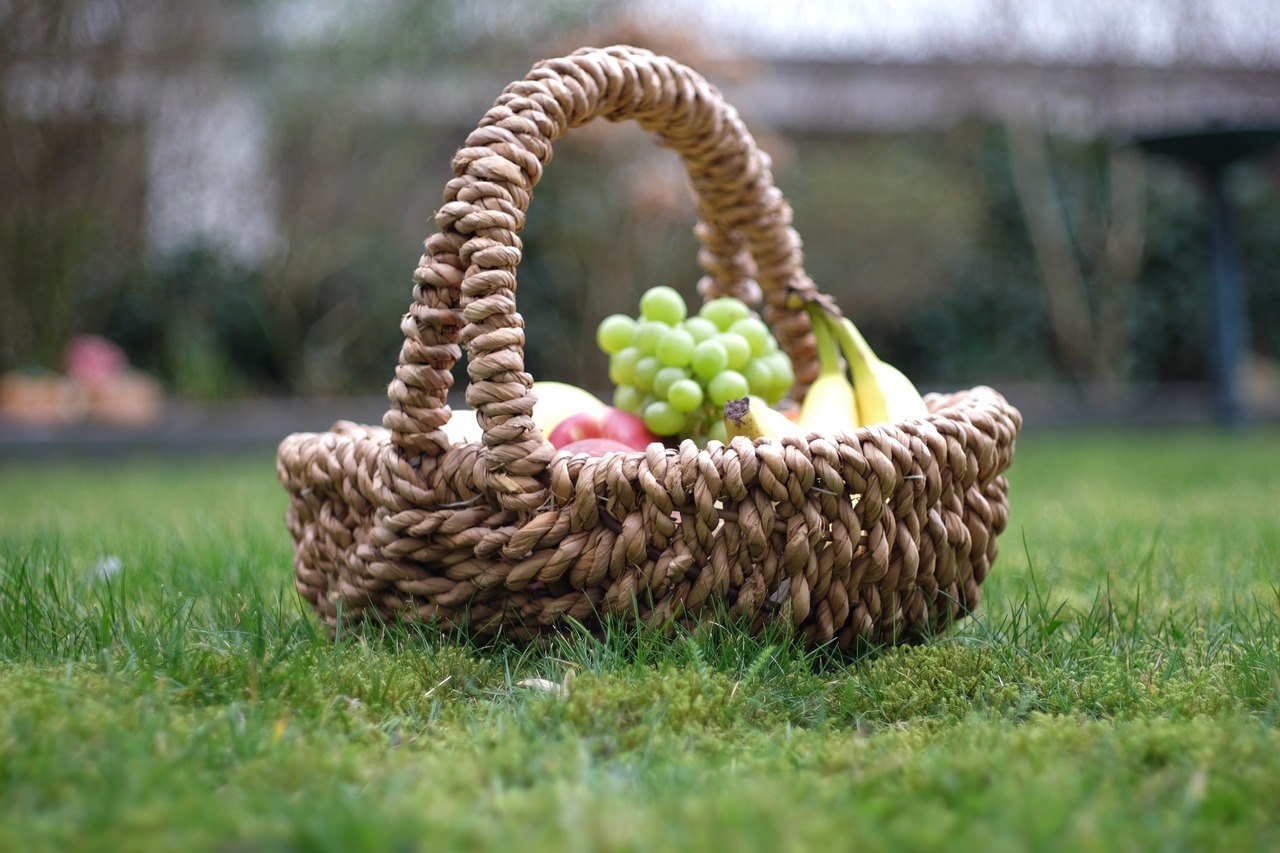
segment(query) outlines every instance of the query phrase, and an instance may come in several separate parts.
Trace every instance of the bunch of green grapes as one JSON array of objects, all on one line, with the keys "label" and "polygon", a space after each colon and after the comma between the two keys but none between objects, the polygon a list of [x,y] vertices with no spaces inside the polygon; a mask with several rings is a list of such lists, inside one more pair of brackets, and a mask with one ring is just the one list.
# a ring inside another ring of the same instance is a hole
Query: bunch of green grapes
[{"label": "bunch of green grapes", "polygon": [[597,345],[610,357],[609,376],[615,387],[613,403],[616,407],[639,415],[656,435],[725,440],[722,412],[725,401],[754,394],[772,405],[782,399],[792,387],[795,377],[790,359],[780,348],[768,327],[742,301],[728,296],[707,301],[696,315],[690,316],[682,295],[672,287],[660,286],[647,290],[640,299],[640,315],[634,318],[617,313],[603,319],[597,329]]}]

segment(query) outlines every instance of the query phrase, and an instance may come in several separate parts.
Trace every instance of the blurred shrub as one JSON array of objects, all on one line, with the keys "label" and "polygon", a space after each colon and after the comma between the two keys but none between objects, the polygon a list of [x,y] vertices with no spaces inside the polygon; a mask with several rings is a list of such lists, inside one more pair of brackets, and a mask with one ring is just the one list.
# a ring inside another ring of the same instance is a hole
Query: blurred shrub
[{"label": "blurred shrub", "polygon": [[[807,268],[821,287],[836,295],[884,356],[931,387],[957,387],[979,382],[1022,381],[1071,382],[1091,379],[1076,374],[1054,341],[1053,319],[1011,172],[1007,136],[1000,127],[969,124],[947,134],[798,141],[799,176],[779,176],[797,212],[796,223],[806,241]],[[1172,162],[1151,160],[1146,170],[1142,258],[1122,305],[1123,344],[1115,366],[1118,378],[1132,382],[1200,381],[1209,378],[1211,276],[1207,209],[1194,177]],[[1263,163],[1236,166],[1231,186],[1249,291],[1253,349],[1274,359],[1280,339],[1280,278],[1273,273],[1280,258],[1280,184],[1274,166]],[[1117,283],[1108,279],[1096,230],[1104,226],[1115,146],[1104,140],[1083,141],[1050,140],[1057,198],[1048,200],[1062,209],[1078,259],[1088,306],[1096,315]]]}]

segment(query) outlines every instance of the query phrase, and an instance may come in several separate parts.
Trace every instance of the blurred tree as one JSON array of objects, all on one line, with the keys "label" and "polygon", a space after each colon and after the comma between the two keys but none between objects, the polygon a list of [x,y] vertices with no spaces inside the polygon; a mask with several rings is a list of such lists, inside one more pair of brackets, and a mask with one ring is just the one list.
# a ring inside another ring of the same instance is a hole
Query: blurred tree
[{"label": "blurred tree", "polygon": [[[1128,378],[1128,337],[1126,322],[1131,313],[1132,289],[1142,261],[1145,241],[1145,162],[1140,151],[1128,147],[1074,146],[1075,164],[1056,163],[1050,141],[1039,128],[1011,124],[1006,128],[1014,187],[1046,298],[1056,351],[1072,378],[1083,383],[1113,384]],[[1070,168],[1071,181],[1063,181],[1064,167]]]},{"label": "blurred tree", "polygon": [[112,100],[106,84],[129,67],[130,46],[124,36],[119,10],[86,0],[15,0],[0,10],[0,79],[4,84],[0,116],[0,242],[0,367],[28,361],[57,368],[61,347],[76,330],[96,331],[85,304],[102,282],[85,274],[90,269],[108,269],[119,260],[118,247],[131,245],[136,235],[142,156],[140,128],[130,123],[103,120]]}]

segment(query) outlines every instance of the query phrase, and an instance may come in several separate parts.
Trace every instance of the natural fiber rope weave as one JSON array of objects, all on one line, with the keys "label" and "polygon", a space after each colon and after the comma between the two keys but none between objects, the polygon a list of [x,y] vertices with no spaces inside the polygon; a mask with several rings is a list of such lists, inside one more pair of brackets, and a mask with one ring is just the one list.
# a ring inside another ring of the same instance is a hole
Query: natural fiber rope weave
[{"label": "natural fiber rope weave", "polygon": [[[296,587],[329,624],[368,617],[426,619],[481,635],[536,636],[574,619],[594,627],[607,614],[663,629],[727,614],[754,631],[780,618],[811,642],[911,641],[940,629],[976,604],[1008,513],[1006,478],[1022,418],[998,393],[986,388],[928,398],[929,418],[795,440],[736,440],[701,451],[692,443],[600,458],[563,454],[544,441],[530,416],[535,402],[523,361],[524,323],[516,308],[516,268],[521,258],[520,229],[552,143],[569,129],[596,118],[633,119],[681,156],[698,200],[703,296],[763,297],[763,315],[797,367],[797,396],[817,373],[807,313],[787,308],[789,293],[816,294],[804,270],[789,207],[773,184],[768,162],[732,109],[706,80],[672,60],[630,47],[613,47],[542,62],[504,91],[454,158],[454,172],[415,277],[414,300],[400,327],[405,337],[382,429],[340,422],[328,433],[291,435],[280,445],[277,469],[293,500],[286,520],[294,539]],[[467,403],[477,411],[484,442],[452,446],[442,430],[460,342],[467,347]]]}]

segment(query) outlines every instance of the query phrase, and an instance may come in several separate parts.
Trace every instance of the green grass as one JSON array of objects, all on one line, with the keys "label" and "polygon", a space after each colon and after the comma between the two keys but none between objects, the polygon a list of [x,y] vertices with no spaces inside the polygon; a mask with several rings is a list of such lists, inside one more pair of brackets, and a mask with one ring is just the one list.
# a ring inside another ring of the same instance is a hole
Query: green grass
[{"label": "green grass", "polygon": [[[0,850],[392,850],[943,849],[1273,850],[1280,842],[1280,610],[1279,435],[1261,430],[1236,436],[1207,432],[1028,435],[1011,471],[1013,515],[978,616],[926,647],[884,650],[845,662],[776,637],[748,639],[715,626],[670,640],[612,632],[601,641],[573,634],[541,652],[501,645],[482,648],[404,629],[331,641],[293,594],[284,505],[270,457],[206,461],[82,461],[51,466],[0,464],[0,814]],[[527,678],[571,679],[567,699],[518,685]]]}]

